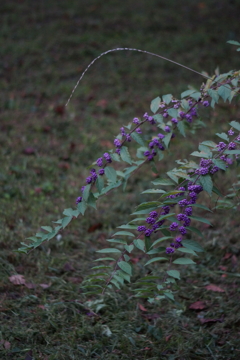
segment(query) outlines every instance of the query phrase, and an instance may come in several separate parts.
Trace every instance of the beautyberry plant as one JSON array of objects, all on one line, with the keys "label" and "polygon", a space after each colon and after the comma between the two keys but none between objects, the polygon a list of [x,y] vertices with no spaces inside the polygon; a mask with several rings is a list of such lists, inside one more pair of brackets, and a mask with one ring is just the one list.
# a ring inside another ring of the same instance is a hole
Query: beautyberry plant
[{"label": "beautyberry plant", "polygon": [[[219,172],[225,172],[235,163],[239,164],[240,146],[240,122],[233,120],[229,123],[229,131],[215,134],[221,139],[218,143],[208,140],[200,143],[197,150],[191,153],[197,160],[177,160],[178,167],[168,171],[165,176],[154,179],[151,183],[156,187],[143,191],[143,194],[152,194],[154,200],[140,203],[134,213],[135,217],[126,224],[119,226],[119,230],[107,241],[113,246],[97,251],[104,256],[95,260],[101,264],[93,267],[93,275],[85,280],[83,287],[90,293],[97,294],[113,288],[118,288],[131,281],[132,269],[130,255],[136,248],[149,256],[146,266],[156,262],[169,262],[168,270],[163,269],[161,278],[153,273],[137,281],[136,296],[147,297],[152,302],[165,298],[174,300],[173,289],[180,277],[179,265],[196,264],[192,258],[205,249],[194,239],[195,235],[202,236],[200,230],[191,224],[195,221],[211,224],[208,219],[193,215],[196,208],[212,211],[207,207],[201,204],[202,194],[206,193],[211,197],[213,193],[222,196],[215,183]],[[238,101],[240,72],[232,70],[226,73],[208,78],[206,83],[202,84],[199,90],[185,90],[178,99],[169,94],[159,96],[152,101],[150,106],[151,114],[146,112],[140,119],[136,117],[128,124],[120,128],[120,132],[113,141],[113,148],[105,153],[94,162],[79,195],[76,199],[76,209],[66,208],[63,213],[64,217],[56,221],[56,226],[42,226],[42,231],[29,238],[27,243],[21,243],[22,247],[17,251],[27,253],[55,237],[74,219],[84,215],[88,207],[96,208],[96,202],[114,188],[125,187],[129,177],[144,165],[154,166],[168,155],[172,140],[177,136],[187,137],[187,129],[194,127],[196,132],[199,127],[199,108],[204,107],[215,107],[220,100],[231,102],[234,98]],[[84,72],[73,90],[68,102],[83,76],[92,64],[103,55],[116,50],[131,50],[150,54],[171,61],[158,55],[137,49],[120,48],[107,51],[95,59]],[[236,208],[240,205],[223,198],[218,203],[215,208]],[[139,144],[135,156],[130,155],[129,148],[132,143]],[[240,181],[234,185],[234,194],[231,200],[237,200],[237,194],[240,190]],[[128,164],[123,171],[118,170],[118,163]],[[240,46],[237,41],[228,41],[234,45]],[[108,262],[114,262],[114,266],[109,266]]]}]

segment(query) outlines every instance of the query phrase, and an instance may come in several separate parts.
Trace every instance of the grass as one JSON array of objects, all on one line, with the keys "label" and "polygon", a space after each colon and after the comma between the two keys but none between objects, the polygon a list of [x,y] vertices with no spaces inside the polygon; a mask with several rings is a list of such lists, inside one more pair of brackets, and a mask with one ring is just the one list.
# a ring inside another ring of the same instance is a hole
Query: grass
[{"label": "grass", "polygon": [[[96,255],[95,251],[105,246],[106,240],[116,227],[128,221],[128,215],[141,200],[139,193],[147,187],[150,178],[144,169],[131,180],[125,194],[115,191],[98,205],[99,211],[89,211],[87,216],[70,225],[58,240],[54,240],[26,256],[13,252],[25,238],[32,235],[43,225],[48,225],[59,218],[64,208],[73,206],[92,162],[106,150],[112,147],[112,142],[120,127],[148,110],[150,101],[158,95],[171,93],[176,97],[190,85],[199,88],[202,78],[174,65],[146,55],[128,52],[109,54],[94,64],[80,84],[67,109],[64,105],[82,71],[101,52],[120,46],[134,47],[158,53],[199,71],[206,71],[211,75],[219,65],[221,73],[239,67],[239,58],[234,48],[225,43],[230,39],[239,40],[239,5],[237,1],[213,1],[198,2],[186,1],[180,5],[174,1],[162,2],[154,0],[123,3],[114,1],[82,0],[37,2],[10,0],[1,9],[1,84],[0,180],[1,246],[0,316],[1,320],[0,347],[1,359],[49,360],[72,359],[177,359],[181,360],[204,359],[238,359],[240,350],[239,341],[239,217],[237,213],[214,213],[208,218],[215,226],[203,228],[205,253],[199,257],[197,265],[184,269],[175,304],[165,301],[158,306],[149,304],[146,300],[134,298],[130,287],[107,295],[103,298],[85,296],[80,287],[86,274],[90,274]],[[208,128],[197,133],[197,141],[213,138],[210,134],[228,130],[227,121],[239,118],[239,106],[223,104],[215,110],[201,114]],[[164,170],[174,166],[174,159],[183,158],[196,149],[196,138],[193,133],[188,142],[176,139],[170,158],[160,163]],[[135,253],[135,280],[145,273],[139,254]],[[28,285],[15,285],[8,280],[14,274],[23,274]],[[219,179],[221,190],[225,192],[228,184],[237,173],[236,168],[227,179]],[[204,302],[205,309],[192,310],[188,307],[199,300]],[[212,283],[222,288],[224,292],[215,292],[204,288]],[[148,268],[158,273],[157,265]]]}]

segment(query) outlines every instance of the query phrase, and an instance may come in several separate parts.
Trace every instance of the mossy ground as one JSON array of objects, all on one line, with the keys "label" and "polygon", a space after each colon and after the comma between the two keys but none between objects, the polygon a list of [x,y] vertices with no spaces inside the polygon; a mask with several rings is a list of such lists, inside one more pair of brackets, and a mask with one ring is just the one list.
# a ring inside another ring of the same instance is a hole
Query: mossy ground
[{"label": "mossy ground", "polygon": [[[102,299],[85,296],[79,287],[93,265],[93,260],[97,258],[95,251],[106,246],[106,240],[118,226],[128,221],[128,216],[140,201],[140,192],[148,186],[151,176],[144,169],[130,181],[125,194],[116,190],[98,205],[99,211],[89,211],[85,217],[77,220],[62,233],[61,239],[55,239],[26,256],[13,252],[25,238],[32,235],[43,225],[49,225],[60,217],[64,208],[72,207],[88,172],[87,168],[103,151],[112,147],[112,142],[120,127],[149,110],[149,102],[158,95],[170,93],[177,97],[190,85],[199,88],[203,80],[200,76],[162,60],[139,53],[120,52],[107,55],[97,62],[86,74],[66,109],[64,105],[82,71],[101,52],[117,47],[134,47],[160,54],[199,71],[207,71],[211,76],[219,65],[220,73],[239,68],[239,57],[234,47],[226,44],[227,39],[240,39],[239,1],[220,1],[186,2],[145,0],[123,2],[91,0],[50,1],[10,0],[1,6],[1,33],[0,37],[1,67],[0,179],[2,190],[0,195],[1,229],[1,278],[0,285],[1,359],[50,360],[83,359],[146,359],[150,360],[234,359],[240,358],[239,263],[239,213],[212,213],[209,218],[214,227],[202,227],[204,239],[198,239],[207,251],[198,258],[197,265],[183,269],[175,304],[165,301],[157,306],[135,298],[130,287],[107,295]],[[228,122],[239,117],[239,106],[234,102],[203,113],[202,118],[206,125],[199,133],[189,135],[188,140],[176,139],[170,157],[161,163],[162,172],[175,166],[174,160],[187,157],[201,140],[214,139],[214,133],[228,130]],[[219,178],[220,188],[224,193],[237,173],[236,168],[226,177]],[[157,265],[144,270],[141,260],[135,264],[135,279],[150,270],[157,270]],[[13,274],[23,274],[28,285],[15,285],[8,280]],[[188,307],[199,300],[204,302],[205,309],[193,310]],[[218,285],[224,292],[215,292],[204,288],[210,284]]]}]

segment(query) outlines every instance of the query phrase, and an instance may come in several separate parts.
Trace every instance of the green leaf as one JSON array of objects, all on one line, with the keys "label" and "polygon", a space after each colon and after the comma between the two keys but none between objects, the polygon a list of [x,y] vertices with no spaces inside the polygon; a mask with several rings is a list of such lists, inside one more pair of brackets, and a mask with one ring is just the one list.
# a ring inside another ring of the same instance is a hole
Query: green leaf
[{"label": "green leaf", "polygon": [[177,250],[181,252],[191,254],[197,256],[197,255],[194,251],[194,250],[187,248],[182,247],[177,249]]},{"label": "green leaf", "polygon": [[177,125],[177,127],[179,131],[182,136],[186,137],[185,130],[185,126],[183,121],[179,121]]},{"label": "green leaf", "polygon": [[97,209],[96,204],[97,199],[95,197],[92,192],[90,194],[87,202],[89,206],[94,207],[92,208]]},{"label": "green leaf", "polygon": [[178,279],[180,279],[180,272],[176,270],[170,270],[166,272],[168,273],[167,274],[172,277]]},{"label": "green leaf", "polygon": [[91,184],[89,184],[85,186],[83,193],[83,198],[86,202],[88,199],[91,187]]},{"label": "green leaf", "polygon": [[220,86],[217,91],[218,91],[219,96],[224,100],[225,103],[226,101],[231,95],[231,89],[230,85],[226,84],[225,84],[221,86]]},{"label": "green leaf", "polygon": [[144,191],[143,190],[142,194],[149,193],[147,194],[152,194],[165,193],[165,191],[160,189],[149,189]]},{"label": "green leaf", "polygon": [[197,101],[201,98],[201,93],[200,92],[196,92],[192,94],[191,95],[190,97]]},{"label": "green leaf", "polygon": [[218,103],[219,97],[219,95],[217,91],[215,90],[210,89],[207,91],[209,95],[214,101],[214,102]]},{"label": "green leaf", "polygon": [[159,261],[167,261],[168,259],[164,257],[156,257],[151,259],[143,266],[146,266],[154,262]]},{"label": "green leaf", "polygon": [[205,251],[200,244],[193,240],[189,239],[190,240],[183,240],[182,242],[183,246],[191,250],[198,252],[203,252]]},{"label": "green leaf", "polygon": [[225,133],[223,133],[219,134],[221,133],[216,133],[217,136],[226,141],[229,141],[229,138],[227,134]]},{"label": "green leaf", "polygon": [[145,252],[145,242],[143,240],[139,239],[136,239],[132,242],[134,242],[135,247],[139,249],[144,252]]},{"label": "green leaf", "polygon": [[[138,226],[137,225],[125,224],[120,226],[116,227],[118,228],[125,229],[130,229],[134,230],[137,229]],[[131,223],[133,221],[132,219]]]},{"label": "green leaf", "polygon": [[219,189],[217,187],[213,186],[213,192],[217,194],[218,196],[223,197],[225,196],[219,191]]},{"label": "green leaf", "polygon": [[122,252],[118,249],[114,248],[104,248],[106,249],[102,249],[95,252],[102,253],[120,253]]},{"label": "green leaf", "polygon": [[167,149],[170,142],[172,136],[172,132],[171,132],[166,135],[165,136],[163,140],[164,145],[165,143],[165,145]]},{"label": "green leaf", "polygon": [[211,226],[213,225],[209,222],[210,221],[206,219],[201,217],[195,216],[191,216],[190,218],[197,221],[205,223]]},{"label": "green leaf", "polygon": [[181,92],[181,97],[183,100],[183,98],[188,96],[194,93],[195,92],[197,91],[195,90],[187,90],[182,93]]},{"label": "green leaf", "polygon": [[125,245],[125,247],[124,247],[127,251],[128,253],[132,253],[130,252],[134,249],[134,245]]},{"label": "green leaf", "polygon": [[178,110],[174,108],[171,108],[167,110],[167,112],[172,118],[176,118],[179,117]]},{"label": "green leaf", "polygon": [[131,279],[130,281],[130,276],[125,272],[121,270],[119,270],[118,269],[117,274],[125,280],[129,282],[130,284]]},{"label": "green leaf", "polygon": [[167,171],[167,175],[174,181],[176,182],[174,183],[178,183],[178,178],[175,176],[173,171],[169,171],[168,173]]},{"label": "green leaf", "polygon": [[165,291],[164,294],[166,298],[171,300],[174,301],[175,300],[174,297],[173,293],[169,291]]},{"label": "green leaf", "polygon": [[240,154],[240,150],[228,150],[224,151],[224,154],[228,154],[230,155],[233,154],[231,155],[236,154]]},{"label": "green leaf", "polygon": [[153,201],[151,202],[146,202],[139,205],[136,210],[143,210],[148,209],[153,207],[155,208],[159,206],[160,204],[161,206],[161,203],[157,201]]},{"label": "green leaf", "polygon": [[205,176],[200,176],[199,180],[204,190],[211,196],[212,194],[213,184],[212,179],[210,175],[203,175]]},{"label": "green leaf", "polygon": [[51,226],[43,226],[40,228],[48,232],[52,232],[53,230]]},{"label": "green leaf", "polygon": [[154,243],[150,246],[152,247],[159,243],[160,242],[171,239],[173,239],[173,237],[171,236],[167,236],[160,238],[154,241]]},{"label": "green leaf", "polygon": [[150,250],[151,246],[151,242],[150,237],[145,236],[145,244],[146,252],[148,252]]},{"label": "green leaf", "polygon": [[80,202],[77,206],[77,209],[83,216],[86,210],[87,206],[87,205],[85,201]]},{"label": "green leaf", "polygon": [[185,229],[187,229],[192,232],[196,233],[198,236],[203,237],[203,235],[200,230],[194,227],[190,226]]},{"label": "green leaf", "polygon": [[109,257],[104,257],[106,258],[101,258],[94,260],[94,262],[99,261],[116,261],[116,259]]},{"label": "green leaf", "polygon": [[174,264],[186,265],[190,264],[194,264],[196,263],[192,260],[188,258],[179,258],[173,261]]},{"label": "green leaf", "polygon": [[163,124],[164,123],[163,116],[161,114],[157,114],[152,117],[160,124]]},{"label": "green leaf", "polygon": [[119,268],[125,272],[129,275],[131,276],[132,274],[132,268],[130,264],[124,261],[122,261],[118,262],[118,264]]},{"label": "green leaf", "polygon": [[118,187],[123,183],[121,182],[123,181],[119,180],[115,183],[113,183],[106,187],[102,189],[101,195],[102,195],[117,187]]},{"label": "green leaf", "polygon": [[158,248],[154,248],[146,253],[148,254],[146,255],[154,255],[160,252],[165,252],[166,248],[167,247],[156,247]]},{"label": "green leaf", "polygon": [[132,232],[124,231],[121,231],[117,232],[111,236],[118,236],[116,235],[120,236],[118,235],[123,236],[129,236],[134,237],[134,234],[130,233]]},{"label": "green leaf", "polygon": [[110,282],[115,285],[119,290],[120,288],[119,283],[114,279],[110,279],[112,280]]},{"label": "green leaf", "polygon": [[124,240],[118,239],[107,239],[106,241],[114,243],[118,243],[126,245],[128,243]]},{"label": "green leaf", "polygon": [[159,96],[157,97],[151,101],[150,110],[151,108],[151,110],[154,114],[158,111],[161,100]]},{"label": "green leaf", "polygon": [[201,144],[212,148],[215,148],[217,144],[215,142],[211,141],[207,140],[209,141],[205,141],[201,142]]},{"label": "green leaf", "polygon": [[163,102],[164,102],[168,105],[171,101],[173,96],[171,95],[173,94],[167,94],[162,96]]},{"label": "green leaf", "polygon": [[127,147],[126,146],[122,146],[120,151],[120,155],[123,161],[128,162],[126,163],[132,164],[132,161]]},{"label": "green leaf", "polygon": [[226,163],[222,160],[218,159],[214,159],[212,160],[214,164],[214,165],[225,171],[226,169]]},{"label": "green leaf", "polygon": [[190,154],[190,155],[199,157],[208,159],[210,158],[209,153],[206,153],[202,151],[201,152],[195,151],[194,152]]},{"label": "green leaf", "polygon": [[227,43],[238,46],[240,45],[240,43],[234,40],[230,40],[228,41],[227,42]]},{"label": "green leaf", "polygon": [[203,209],[207,211],[212,212],[212,210],[205,206],[201,204],[191,204],[191,207],[195,207]]},{"label": "green leaf", "polygon": [[141,136],[136,132],[132,132],[131,135],[131,136],[136,142],[142,146],[145,146],[145,143]]},{"label": "green leaf", "polygon": [[115,183],[117,179],[117,175],[115,169],[113,167],[109,166],[108,166],[106,167],[105,168],[105,174],[108,179],[112,182]]},{"label": "green leaf", "polygon": [[155,185],[161,185],[166,186],[171,185],[175,185],[173,181],[169,179],[165,178],[159,178],[151,182]]},{"label": "green leaf", "polygon": [[62,227],[63,229],[69,224],[72,219],[72,216],[67,216],[69,217],[64,217],[62,223]]}]

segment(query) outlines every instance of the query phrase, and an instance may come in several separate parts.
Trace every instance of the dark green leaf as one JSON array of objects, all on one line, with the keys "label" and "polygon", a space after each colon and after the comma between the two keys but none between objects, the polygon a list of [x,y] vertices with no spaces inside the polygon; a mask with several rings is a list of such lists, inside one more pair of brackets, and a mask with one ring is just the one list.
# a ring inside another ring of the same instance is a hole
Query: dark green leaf
[{"label": "dark green leaf", "polygon": [[143,266],[146,266],[154,262],[159,261],[164,261],[169,260],[167,258],[163,257],[156,257],[151,259]]},{"label": "dark green leaf", "polygon": [[219,95],[217,91],[215,90],[210,89],[207,91],[209,95],[214,101],[214,102],[218,103],[219,97]]},{"label": "dark green leaf", "polygon": [[182,247],[177,249],[177,250],[181,252],[191,254],[197,256],[197,255],[194,251],[194,250],[187,248]]},{"label": "dark green leaf", "polygon": [[118,239],[107,239],[106,241],[114,243],[118,243],[126,245],[128,243],[124,240]]},{"label": "dark green leaf", "polygon": [[148,209],[154,207],[156,208],[157,207],[160,205],[161,205],[161,203],[157,201],[153,201],[151,202],[146,202],[139,205],[136,210],[143,210]]},{"label": "dark green leaf", "polygon": [[136,132],[132,132],[131,135],[131,136],[136,142],[142,146],[145,146],[145,143],[141,136],[137,133]]},{"label": "dark green leaf", "polygon": [[87,202],[89,195],[91,187],[91,184],[89,184],[85,186],[83,193],[83,199]]},{"label": "dark green leaf", "polygon": [[118,249],[114,248],[104,248],[106,249],[102,249],[95,252],[102,253],[120,253],[122,252]]},{"label": "dark green leaf", "polygon": [[206,153],[202,151],[201,152],[195,151],[194,152],[190,154],[190,155],[199,157],[208,159],[210,158],[210,154],[213,154],[210,152],[211,153]]},{"label": "dark green leaf", "polygon": [[118,264],[119,268],[125,272],[129,275],[131,276],[132,274],[132,268],[130,264],[124,261],[122,261],[118,262]]},{"label": "dark green leaf", "polygon": [[185,126],[183,121],[179,121],[177,125],[177,127],[179,131],[182,136],[186,137],[185,130]]},{"label": "dark green leaf", "polygon": [[219,190],[217,187],[213,186],[213,190],[211,190],[219,196],[222,197],[224,197],[224,196]]},{"label": "dark green leaf", "polygon": [[191,95],[190,97],[197,101],[201,98],[201,93],[200,92],[196,92],[192,94]]},{"label": "dark green leaf", "polygon": [[173,239],[173,237],[171,236],[167,236],[160,238],[154,241],[154,243],[150,246],[152,247],[159,243],[160,242],[171,239]]},{"label": "dark green leaf", "polygon": [[97,180],[96,181],[96,186],[98,190],[99,194],[101,194],[101,190],[103,189],[104,185],[104,180],[102,176],[98,176]]},{"label": "dark green leaf", "polygon": [[193,232],[197,234],[198,236],[203,237],[203,235],[200,230],[194,227],[190,226],[186,228],[188,229],[188,230]]},{"label": "dark green leaf", "polygon": [[196,263],[192,260],[188,258],[179,258],[173,261],[174,264],[186,265],[190,264],[194,264]]},{"label": "dark green leaf", "polygon": [[167,105],[171,102],[172,98],[172,94],[165,94],[167,95],[163,95],[162,98],[163,100]]},{"label": "dark green leaf", "polygon": [[195,207],[203,209],[207,211],[213,212],[211,211],[213,210],[211,210],[207,207],[203,205],[199,204],[191,204],[192,207]]},{"label": "dark green leaf", "polygon": [[211,196],[212,194],[213,184],[212,179],[210,175],[203,175],[205,176],[200,176],[200,178],[199,179],[202,186],[205,191]]},{"label": "dark green leaf", "polygon": [[121,148],[120,155],[123,161],[128,162],[126,163],[132,164],[132,161],[127,147],[126,146],[122,146]]},{"label": "dark green leaf", "polygon": [[134,242],[135,247],[139,249],[144,252],[145,252],[145,242],[143,240],[139,239],[136,239],[132,242]]},{"label": "dark green leaf", "polygon": [[130,233],[132,232],[124,231],[121,231],[117,232],[113,235],[111,236],[129,236],[134,237],[134,234]]},{"label": "dark green leaf", "polygon": [[53,230],[51,226],[43,226],[40,228],[48,232],[52,232]]},{"label": "dark green leaf", "polygon": [[63,229],[69,224],[72,219],[72,216],[67,216],[69,217],[64,217],[62,223],[62,227]]},{"label": "dark green leaf", "polygon": [[183,100],[183,98],[188,96],[194,93],[195,92],[197,91],[195,90],[187,90],[182,93],[181,92],[181,97]]},{"label": "dark green leaf", "polygon": [[199,252],[204,252],[204,250],[201,245],[196,242],[197,241],[192,240],[188,239],[190,240],[183,240],[182,242],[183,246],[194,251]]},{"label": "dark green leaf", "polygon": [[210,221],[206,219],[198,216],[191,216],[190,218],[197,221],[205,223],[211,226],[213,225],[209,222]]},{"label": "dark green leaf", "polygon": [[142,194],[146,194],[144,193],[150,194],[154,194],[165,193],[165,191],[160,189],[150,189],[143,191]]},{"label": "dark green leaf", "polygon": [[166,272],[168,273],[167,274],[172,277],[178,279],[180,279],[180,272],[176,270],[170,270]]},{"label": "dark green leaf", "polygon": [[105,174],[108,179],[112,182],[115,183],[117,179],[117,175],[115,169],[113,167],[109,166],[108,166],[106,167],[105,168]]},{"label": "dark green leaf", "polygon": [[130,252],[134,249],[134,245],[130,244],[132,245],[125,245],[125,249],[126,249],[128,253],[132,253]]},{"label": "dark green leaf", "polygon": [[224,103],[231,95],[231,87],[227,84],[223,84],[225,85],[220,86],[217,91],[218,91],[219,96],[223,98],[222,99],[224,100]]},{"label": "dark green leaf", "polygon": [[166,134],[163,140],[163,142],[167,149],[170,142],[172,135],[171,131],[169,134],[168,132],[167,136]]},{"label": "dark green leaf", "polygon": [[174,185],[174,182],[172,180],[165,178],[159,178],[151,182],[155,185],[163,185],[165,186],[170,185]]},{"label": "dark green leaf", "polygon": [[226,141],[229,141],[229,138],[227,134],[225,133],[223,133],[219,134],[221,133],[216,133],[217,136]]},{"label": "dark green leaf", "polygon": [[174,108],[171,108],[167,110],[167,113],[173,118],[177,118],[179,116],[178,111],[178,110]]},{"label": "dark green leaf", "polygon": [[150,110],[151,108],[151,110],[154,114],[158,111],[161,100],[159,96],[157,97],[151,101]]},{"label": "dark green leaf", "polygon": [[80,202],[77,206],[77,210],[79,211],[79,214],[80,212],[83,216],[86,210],[87,206],[87,205],[85,201]]}]

